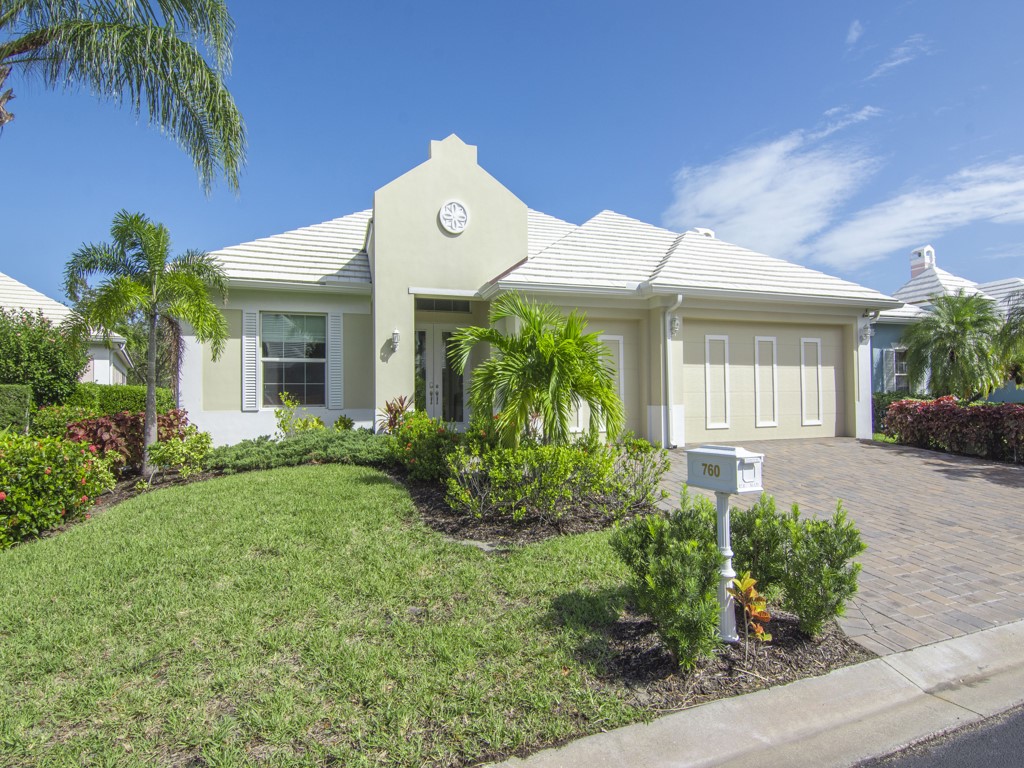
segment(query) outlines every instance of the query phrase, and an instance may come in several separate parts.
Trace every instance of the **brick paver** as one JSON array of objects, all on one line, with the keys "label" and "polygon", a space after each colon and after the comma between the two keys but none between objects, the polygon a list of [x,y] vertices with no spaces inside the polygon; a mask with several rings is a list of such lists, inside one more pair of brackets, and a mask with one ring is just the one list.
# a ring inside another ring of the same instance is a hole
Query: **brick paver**
[{"label": "brick paver", "polygon": [[[1024,468],[899,446],[839,438],[749,442],[742,447],[765,454],[763,485],[782,508],[797,502],[804,514],[830,515],[839,498],[869,547],[863,555],[859,593],[840,622],[846,632],[870,650],[885,655],[1024,618]],[[686,474],[684,450],[672,451],[672,468],[662,483],[671,496],[664,504],[675,503]],[[733,496],[733,504],[749,506],[756,498]]]}]

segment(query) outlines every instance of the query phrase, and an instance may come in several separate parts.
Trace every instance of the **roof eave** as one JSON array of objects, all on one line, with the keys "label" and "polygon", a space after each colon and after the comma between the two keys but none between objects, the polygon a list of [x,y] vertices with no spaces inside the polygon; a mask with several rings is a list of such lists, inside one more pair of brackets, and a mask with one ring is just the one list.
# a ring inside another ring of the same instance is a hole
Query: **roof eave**
[{"label": "roof eave", "polygon": [[673,295],[681,293],[689,297],[719,298],[733,300],[756,301],[770,303],[791,303],[856,307],[861,309],[878,310],[897,308],[906,303],[882,296],[877,298],[848,296],[844,297],[833,297],[808,294],[795,294],[760,291],[729,290],[710,288],[698,288],[664,285],[650,286],[651,295]]},{"label": "roof eave", "polygon": [[314,282],[273,279],[229,278],[228,282],[229,288],[267,290],[277,290],[295,292],[323,292],[370,295],[372,284],[368,281],[351,280],[326,276]]}]

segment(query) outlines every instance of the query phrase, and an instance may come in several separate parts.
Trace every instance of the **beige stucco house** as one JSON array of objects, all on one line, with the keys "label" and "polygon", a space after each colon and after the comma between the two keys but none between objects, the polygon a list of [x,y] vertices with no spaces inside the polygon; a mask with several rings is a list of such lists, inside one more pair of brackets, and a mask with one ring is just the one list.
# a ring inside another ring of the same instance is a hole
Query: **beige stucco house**
[{"label": "beige stucco house", "polygon": [[705,228],[676,233],[607,210],[578,226],[530,209],[477,163],[477,150],[454,136],[431,143],[429,159],[373,193],[372,208],[341,218],[213,252],[228,274],[231,290],[226,312],[231,336],[224,355],[214,363],[207,350],[188,337],[180,399],[193,420],[222,444],[275,431],[274,408],[281,390],[289,391],[329,425],[342,413],[369,427],[378,408],[397,395],[415,396],[419,406],[448,421],[466,422],[469,374],[456,376],[445,360],[446,341],[458,326],[485,324],[490,300],[510,289],[564,308],[585,310],[591,329],[600,331],[614,358],[629,428],[650,440],[673,446],[703,442],[844,435],[871,437],[869,321],[874,312],[901,304],[874,290],[721,241]]}]

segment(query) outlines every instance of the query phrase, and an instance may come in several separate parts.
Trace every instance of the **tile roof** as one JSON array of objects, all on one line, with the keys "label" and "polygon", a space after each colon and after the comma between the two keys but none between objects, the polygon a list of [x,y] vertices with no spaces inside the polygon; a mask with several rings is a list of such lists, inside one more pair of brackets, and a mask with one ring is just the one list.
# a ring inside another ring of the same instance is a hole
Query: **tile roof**
[{"label": "tile roof", "polygon": [[243,280],[316,284],[326,278],[336,281],[358,284],[370,282],[370,266],[364,247],[367,230],[373,210],[365,210],[332,220],[214,251],[209,254],[220,262],[230,280]]},{"label": "tile roof", "polygon": [[716,293],[725,292],[748,295],[753,298],[772,296],[779,298],[858,301],[883,306],[894,303],[890,298],[876,291],[797,264],[745,249],[694,230],[681,234],[645,223],[611,211],[603,211],[500,279],[499,285],[510,288],[563,288],[569,290],[631,292],[638,291]]},{"label": "tile roof", "polygon": [[930,313],[913,304],[903,304],[902,306],[881,311],[878,318],[880,321],[905,322],[912,322],[927,316]]},{"label": "tile roof", "polygon": [[72,313],[71,308],[0,272],[0,307],[7,309],[26,309],[33,312],[40,311],[54,324],[59,324]]},{"label": "tile roof", "polygon": [[678,237],[650,279],[652,289],[664,291],[677,289],[685,293],[720,292],[746,294],[752,297],[763,297],[862,301],[868,303],[892,304],[892,299],[874,290],[783,259],[773,257],[726,242],[700,231],[687,231]]},{"label": "tile roof", "polygon": [[1002,305],[1004,308],[1008,306],[1015,294],[1020,294],[1024,299],[1024,278],[1008,278],[979,284],[978,286],[986,295],[990,296]]},{"label": "tile roof", "polygon": [[502,278],[501,283],[525,287],[556,287],[635,291],[655,269],[678,235],[674,233],[610,211],[603,211],[583,224],[575,228]]},{"label": "tile roof", "polygon": [[937,295],[953,295],[962,289],[966,295],[972,295],[980,293],[987,295],[976,283],[948,272],[936,266],[930,266],[893,293],[894,297],[907,303],[916,304],[927,304],[931,298]]},{"label": "tile roof", "polygon": [[555,242],[576,229],[575,225],[544,213],[528,209],[528,256],[532,257],[547,248]]}]

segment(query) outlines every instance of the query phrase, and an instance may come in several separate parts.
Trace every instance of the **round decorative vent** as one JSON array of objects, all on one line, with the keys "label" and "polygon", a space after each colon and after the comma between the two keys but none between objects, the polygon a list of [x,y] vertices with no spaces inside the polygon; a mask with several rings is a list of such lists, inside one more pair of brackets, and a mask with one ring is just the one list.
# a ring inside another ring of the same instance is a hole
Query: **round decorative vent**
[{"label": "round decorative vent", "polygon": [[456,200],[449,200],[442,205],[438,214],[440,223],[445,230],[452,234],[459,234],[467,228],[469,221],[469,213],[466,207],[460,202]]}]

